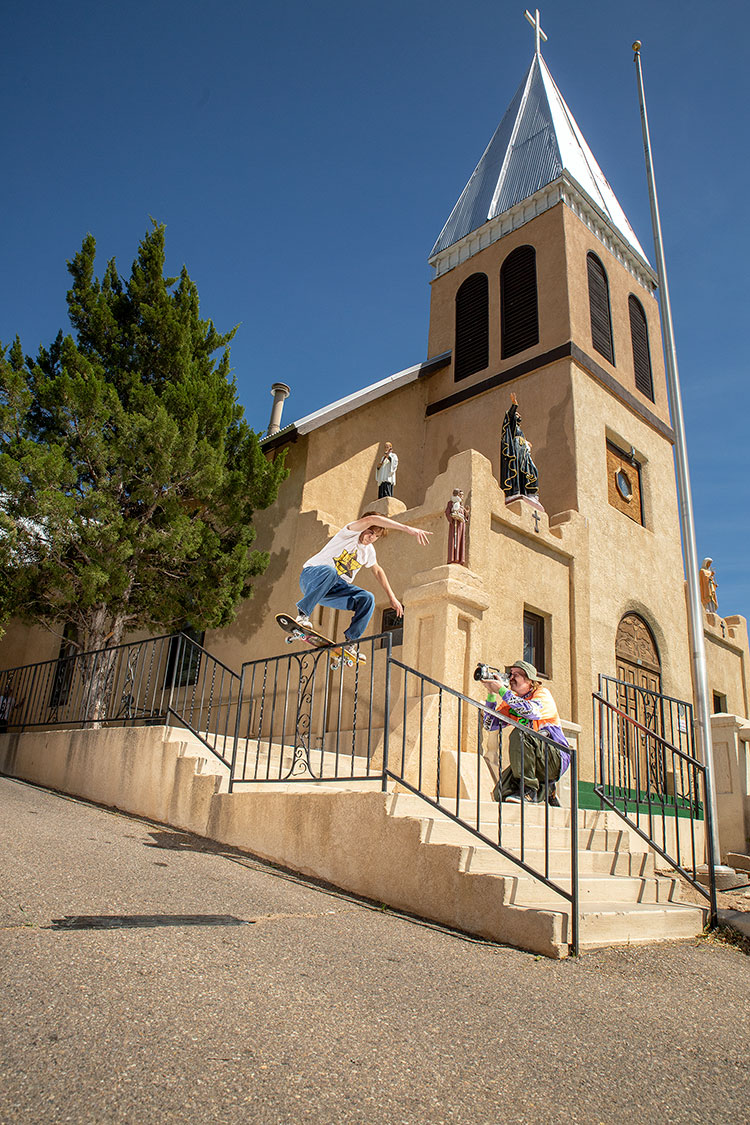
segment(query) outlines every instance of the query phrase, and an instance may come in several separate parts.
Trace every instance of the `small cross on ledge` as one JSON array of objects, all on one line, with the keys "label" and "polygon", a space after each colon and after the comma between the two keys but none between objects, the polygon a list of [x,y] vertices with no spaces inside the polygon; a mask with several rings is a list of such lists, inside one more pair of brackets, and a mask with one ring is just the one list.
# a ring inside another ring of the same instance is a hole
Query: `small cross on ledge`
[{"label": "small cross on ledge", "polygon": [[535,33],[535,51],[538,56],[541,53],[540,46],[540,41],[547,42],[548,37],[541,28],[540,19],[540,12],[536,8],[534,17],[527,9],[524,14],[527,21],[534,27]]}]

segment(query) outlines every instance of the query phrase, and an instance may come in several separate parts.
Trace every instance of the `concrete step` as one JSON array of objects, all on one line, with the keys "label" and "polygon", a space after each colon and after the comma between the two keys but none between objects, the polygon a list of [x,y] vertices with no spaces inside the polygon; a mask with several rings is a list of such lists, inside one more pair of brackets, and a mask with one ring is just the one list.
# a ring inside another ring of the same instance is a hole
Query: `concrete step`
[{"label": "concrete step", "polygon": [[[653,854],[647,853],[609,852],[611,851],[579,851],[579,874],[584,875],[609,875],[645,877],[652,877],[656,874]],[[470,847],[466,869],[475,872],[518,872],[518,867],[495,850],[487,846],[479,845]],[[552,848],[549,853],[549,870],[553,876],[569,873],[571,862],[570,850]],[[545,872],[545,853],[543,849],[527,849],[523,853],[523,860],[536,870]]]},{"label": "concrete step", "polygon": [[176,744],[179,748],[178,753],[180,757],[193,759],[195,764],[195,772],[198,776],[212,775],[220,777],[219,792],[228,792],[229,772],[229,767],[207,748],[202,741],[191,732],[183,728],[168,728],[165,741]]},{"label": "concrete step", "polygon": [[320,777],[341,778],[340,784],[343,789],[349,788],[349,780],[372,776],[373,770],[365,756],[352,756],[350,747],[341,745],[337,754],[335,747],[324,750],[312,747],[309,751],[309,760],[312,776],[304,769],[305,758],[303,754],[296,758],[293,744],[271,743],[239,740],[235,764],[235,778],[244,782],[265,781],[283,781],[294,766],[295,777]]},{"label": "concrete step", "polygon": [[729,852],[726,858],[727,865],[739,872],[746,872],[750,877],[750,855],[742,853],[735,853]]},{"label": "concrete step", "polygon": [[683,940],[696,937],[702,933],[708,919],[708,911],[701,907],[674,903],[597,903],[587,900],[579,920],[579,937],[581,953],[613,945],[642,944],[673,940]]},{"label": "concrete step", "polygon": [[300,781],[289,780],[247,781],[235,780],[233,793],[256,793],[260,794],[266,792],[281,793],[294,793],[299,794],[305,792],[316,794],[322,793],[339,794],[344,792],[359,793],[367,793],[380,792],[379,779],[375,780],[365,778],[349,779],[345,788],[337,782],[315,781],[303,777]]},{"label": "concrete step", "polygon": [[[497,823],[501,814],[503,823],[520,822],[522,808],[524,824],[547,824],[563,828],[571,823],[571,813],[569,809],[549,806],[503,802],[501,806],[491,800],[481,800],[478,805],[476,799],[461,798],[458,802],[454,799],[443,798],[437,803],[448,812],[472,823],[476,822],[478,809],[481,822]],[[613,827],[621,830],[625,827],[621,818],[610,810],[596,810],[580,809],[578,813],[578,828],[598,828]],[[403,790],[399,791],[396,785],[393,796],[392,810],[415,811],[429,815],[430,806],[420,797]]]},{"label": "concrete step", "polygon": [[[503,822],[502,831],[498,833],[498,825],[496,821],[480,824],[480,831],[493,843],[498,842],[509,850],[516,851],[520,848],[522,837],[525,849],[543,849],[547,838],[551,848],[561,850],[570,849],[570,829],[563,826],[550,826],[546,832],[544,826],[526,822],[521,833],[521,826],[517,821]],[[437,814],[433,817],[423,815],[416,817],[423,824],[422,837],[425,842],[467,844],[476,838],[462,826]],[[627,832],[620,830],[583,828],[579,830],[579,851],[608,851],[629,850],[630,839]]]},{"label": "concrete step", "polygon": [[[589,904],[595,904],[594,921],[588,923],[589,944],[611,941],[605,934],[617,933],[617,941],[629,941],[638,930],[621,919],[634,909],[647,924],[644,930],[659,940],[700,933],[704,924],[703,914],[692,909],[686,914],[679,902],[680,886],[678,878],[655,873],[654,853],[642,850],[643,842],[636,838],[637,851],[631,851],[632,834],[626,830],[591,826],[579,830],[579,904],[582,912],[591,913]],[[424,801],[421,816],[414,817],[415,802],[404,800],[400,794],[391,799],[391,814],[419,820],[421,845],[456,850],[455,860],[466,874],[497,876],[497,892],[504,905],[536,910],[554,910],[566,902],[559,893],[486,844],[469,842],[477,838],[459,825],[436,812],[434,816],[424,816]],[[524,862],[564,890],[570,892],[570,829],[563,824],[551,824],[543,809],[532,809],[523,812]],[[505,849],[521,858],[521,805],[509,805],[507,822],[503,821],[501,837]],[[480,824],[491,839],[497,839],[497,805],[489,810],[493,821]],[[611,816],[597,812],[592,825],[611,824]],[[670,911],[675,908],[677,924],[672,928]],[[545,861],[545,841],[549,841],[550,851]],[[641,907],[659,907],[644,912]]]},{"label": "concrete step", "polygon": [[[629,904],[648,903],[671,903],[678,893],[678,881],[673,878],[596,875],[579,875],[579,898],[583,909],[590,902]],[[560,895],[539,880],[524,873],[520,875],[503,875],[498,877],[504,881],[503,901],[515,905],[533,906],[539,904],[550,906],[560,901]],[[551,879],[562,889],[569,892],[571,884],[568,876],[558,876]]]}]

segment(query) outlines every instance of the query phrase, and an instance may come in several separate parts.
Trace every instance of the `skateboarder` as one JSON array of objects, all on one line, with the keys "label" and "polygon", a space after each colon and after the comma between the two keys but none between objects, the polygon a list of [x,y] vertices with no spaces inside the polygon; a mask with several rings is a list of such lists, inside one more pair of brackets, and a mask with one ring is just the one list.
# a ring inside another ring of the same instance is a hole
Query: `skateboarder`
[{"label": "skateboarder", "polygon": [[366,512],[362,517],[348,524],[332,537],[321,550],[305,563],[299,578],[303,596],[297,603],[297,622],[305,628],[313,628],[309,615],[317,604],[354,611],[352,620],[345,634],[345,639],[353,644],[362,636],[372,615],[375,603],[373,594],[354,585],[353,578],[361,567],[370,567],[375,577],[385,591],[392,607],[399,617],[403,616],[403,606],[394,594],[384,570],[377,562],[374,543],[390,531],[399,531],[415,537],[420,545],[428,545],[431,533],[407,526],[373,512]]}]

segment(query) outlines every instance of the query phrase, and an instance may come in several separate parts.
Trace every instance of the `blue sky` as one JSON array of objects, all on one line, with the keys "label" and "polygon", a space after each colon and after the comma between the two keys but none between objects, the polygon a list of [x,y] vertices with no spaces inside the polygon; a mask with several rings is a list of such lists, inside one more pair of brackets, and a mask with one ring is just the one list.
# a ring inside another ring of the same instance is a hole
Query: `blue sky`
[{"label": "blue sky", "polygon": [[[285,422],[425,358],[429,301],[428,252],[531,61],[534,34],[523,17],[524,0],[380,0],[378,6],[341,0],[279,0],[273,5],[227,0],[132,0],[126,5],[72,0],[67,4],[29,0],[5,13],[0,93],[4,174],[0,181],[0,338],[6,344],[18,332],[28,353],[66,327],[66,265],[89,230],[97,239],[101,268],[112,255],[126,274],[151,216],[167,225],[168,267],[176,272],[184,261],[200,289],[202,312],[223,329],[239,323],[231,360],[250,424],[263,431],[269,418],[271,381],[283,380],[292,386]],[[699,556],[712,555],[717,570],[720,612],[750,614],[750,487],[745,466],[749,396],[744,336],[748,283],[746,108],[750,99],[746,5],[729,2],[716,9],[694,0],[594,4],[558,1],[541,8],[545,60],[652,261],[652,240],[631,42],[641,40],[688,437]]]}]

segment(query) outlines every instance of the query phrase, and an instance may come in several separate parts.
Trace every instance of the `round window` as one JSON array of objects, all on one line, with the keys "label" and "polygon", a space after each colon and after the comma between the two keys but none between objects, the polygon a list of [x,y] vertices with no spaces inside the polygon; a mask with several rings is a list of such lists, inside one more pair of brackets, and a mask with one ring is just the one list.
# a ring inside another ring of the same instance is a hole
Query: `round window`
[{"label": "round window", "polygon": [[616,474],[615,478],[617,489],[622,498],[627,502],[631,502],[633,495],[633,489],[629,478],[623,469],[619,469]]}]

